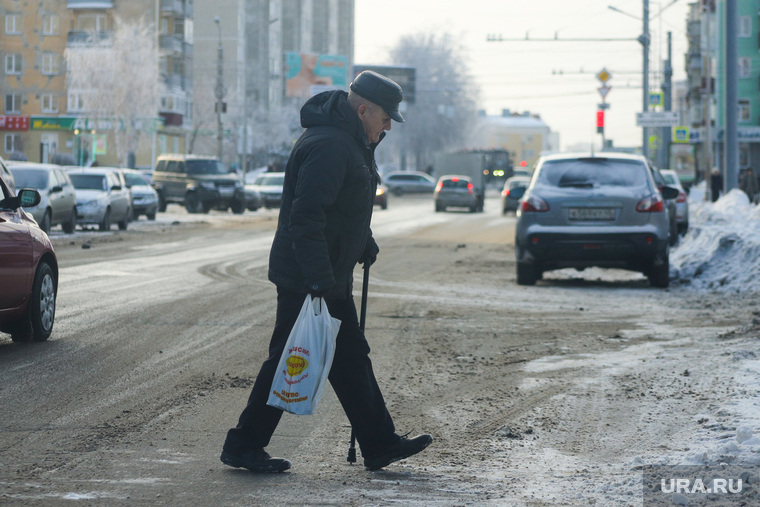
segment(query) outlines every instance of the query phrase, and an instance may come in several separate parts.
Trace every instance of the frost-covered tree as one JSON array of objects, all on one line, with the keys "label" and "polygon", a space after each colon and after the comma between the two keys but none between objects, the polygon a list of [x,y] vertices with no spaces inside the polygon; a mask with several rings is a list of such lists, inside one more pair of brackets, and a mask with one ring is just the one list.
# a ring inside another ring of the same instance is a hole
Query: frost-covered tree
[{"label": "frost-covered tree", "polygon": [[67,64],[67,85],[70,92],[80,93],[83,99],[83,109],[88,120],[94,120],[96,124],[109,123],[115,134],[117,156],[121,164],[126,165],[128,154],[136,152],[142,139],[151,137],[158,117],[158,103],[163,87],[159,72],[157,43],[154,26],[145,19],[130,22],[116,17],[112,37],[101,37],[92,32],[85,43],[68,47],[65,53]]},{"label": "frost-covered tree", "polygon": [[397,128],[403,134],[387,138],[394,149],[413,158],[413,163],[419,171],[431,164],[434,153],[465,147],[466,134],[476,117],[479,91],[469,72],[463,48],[451,34],[420,33],[403,37],[390,51],[392,65],[404,65],[416,68],[416,102],[409,105],[404,115],[406,123]]}]

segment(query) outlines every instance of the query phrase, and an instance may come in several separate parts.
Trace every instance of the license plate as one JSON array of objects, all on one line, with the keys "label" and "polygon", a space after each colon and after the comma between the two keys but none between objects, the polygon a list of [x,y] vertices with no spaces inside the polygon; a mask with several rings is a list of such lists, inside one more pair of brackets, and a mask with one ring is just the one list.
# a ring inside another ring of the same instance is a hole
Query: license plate
[{"label": "license plate", "polygon": [[220,187],[218,188],[220,195],[225,196],[231,196],[234,192],[234,187]]},{"label": "license plate", "polygon": [[574,220],[615,220],[615,208],[569,208],[569,219]]}]

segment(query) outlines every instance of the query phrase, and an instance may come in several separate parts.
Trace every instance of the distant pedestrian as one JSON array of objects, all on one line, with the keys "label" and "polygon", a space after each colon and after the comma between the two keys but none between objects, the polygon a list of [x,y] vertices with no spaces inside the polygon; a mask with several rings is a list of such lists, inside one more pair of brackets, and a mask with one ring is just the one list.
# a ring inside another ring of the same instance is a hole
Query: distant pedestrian
[{"label": "distant pedestrian", "polygon": [[744,169],[739,180],[739,185],[740,189],[746,193],[750,201],[754,203],[757,202],[758,195],[758,191],[757,180],[751,167]]},{"label": "distant pedestrian", "polygon": [[723,178],[718,169],[713,169],[711,177],[711,192],[712,202],[716,202],[722,193],[723,191]]}]

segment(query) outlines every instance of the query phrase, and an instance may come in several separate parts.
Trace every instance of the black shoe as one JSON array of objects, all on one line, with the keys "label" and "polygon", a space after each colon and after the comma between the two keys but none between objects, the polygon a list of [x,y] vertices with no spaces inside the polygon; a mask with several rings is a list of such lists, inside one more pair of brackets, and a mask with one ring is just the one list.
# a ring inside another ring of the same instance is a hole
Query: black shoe
[{"label": "black shoe", "polygon": [[397,443],[393,445],[380,455],[373,457],[368,457],[364,459],[364,465],[367,470],[378,470],[396,461],[404,459],[420,452],[432,443],[433,439],[431,435],[423,434],[410,439],[403,436]]},{"label": "black shoe", "polygon": [[281,458],[273,458],[266,452],[262,449],[257,449],[239,455],[223,450],[219,459],[225,464],[234,467],[241,468],[245,468],[254,473],[278,473],[287,470],[291,467],[291,462]]}]

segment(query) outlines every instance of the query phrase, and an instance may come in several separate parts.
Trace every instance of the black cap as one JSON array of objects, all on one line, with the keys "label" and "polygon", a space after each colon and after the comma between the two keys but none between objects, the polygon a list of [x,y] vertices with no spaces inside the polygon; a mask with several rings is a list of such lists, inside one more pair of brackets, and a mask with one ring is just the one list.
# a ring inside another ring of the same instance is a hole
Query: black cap
[{"label": "black cap", "polygon": [[403,98],[401,87],[394,81],[376,72],[367,70],[360,73],[350,85],[350,89],[355,93],[368,100],[382,107],[387,114],[394,120],[403,124],[404,119],[397,109]]}]

